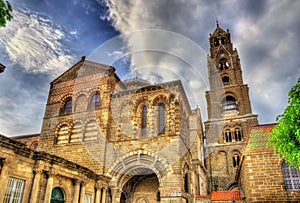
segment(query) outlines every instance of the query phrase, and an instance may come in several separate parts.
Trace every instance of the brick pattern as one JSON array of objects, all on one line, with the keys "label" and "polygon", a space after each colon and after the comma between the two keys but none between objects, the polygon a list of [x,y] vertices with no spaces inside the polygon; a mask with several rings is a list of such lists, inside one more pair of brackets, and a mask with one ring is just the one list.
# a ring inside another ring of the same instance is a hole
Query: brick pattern
[{"label": "brick pattern", "polygon": [[274,149],[267,147],[268,141],[270,137],[270,134],[274,126],[275,125],[265,125],[251,128],[250,132],[250,136],[244,151],[243,156],[243,160],[242,164],[241,169],[240,181],[246,197],[246,201],[251,202],[300,202],[300,191],[294,191],[286,190],[284,180],[282,168],[283,161],[277,158],[279,157],[274,153]]}]

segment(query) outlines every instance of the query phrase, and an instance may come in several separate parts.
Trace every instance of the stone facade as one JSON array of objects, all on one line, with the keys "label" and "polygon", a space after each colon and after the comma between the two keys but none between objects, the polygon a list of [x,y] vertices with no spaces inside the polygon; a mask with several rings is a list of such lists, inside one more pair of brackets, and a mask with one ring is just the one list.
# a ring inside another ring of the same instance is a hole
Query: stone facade
[{"label": "stone facade", "polygon": [[206,92],[208,119],[205,123],[206,139],[206,158],[208,185],[208,192],[216,191],[231,190],[237,187],[237,183],[234,179],[241,155],[241,151],[245,144],[247,137],[247,133],[250,127],[258,124],[257,115],[252,114],[248,90],[248,86],[243,83],[241,66],[239,57],[236,49],[233,49],[229,31],[225,31],[217,25],[215,32],[209,37],[210,47],[210,54],[208,57],[208,70],[210,85],[210,90]]},{"label": "stone facade", "polygon": [[22,200],[21,202],[30,202],[35,203],[50,202],[51,197],[51,193],[54,188],[60,188],[63,192],[65,202],[78,202],[83,203],[85,195],[89,195],[92,197],[92,201],[100,202],[100,196],[102,190],[102,198],[105,198],[103,191],[107,189],[108,178],[104,176],[98,175],[86,168],[59,157],[42,152],[35,151],[30,149],[24,144],[3,136],[1,134],[0,139],[0,167],[0,184],[0,202],[9,202],[9,198],[14,197],[16,202],[19,196]]},{"label": "stone facade", "polygon": [[[103,175],[109,177],[109,194],[111,201],[132,202],[154,202],[158,199],[162,202],[167,202],[171,199],[176,202],[194,202],[195,195],[206,194],[206,178],[203,157],[203,134],[202,123],[199,109],[191,110],[181,82],[175,81],[153,85],[138,78],[122,82],[117,76],[113,67],[95,63],[85,60],[81,60],[67,71],[51,83],[40,139],[39,150],[51,154],[58,156],[88,168],[98,175]],[[142,185],[154,185],[143,191],[150,194],[142,196],[137,192],[139,188],[146,188]]]}]

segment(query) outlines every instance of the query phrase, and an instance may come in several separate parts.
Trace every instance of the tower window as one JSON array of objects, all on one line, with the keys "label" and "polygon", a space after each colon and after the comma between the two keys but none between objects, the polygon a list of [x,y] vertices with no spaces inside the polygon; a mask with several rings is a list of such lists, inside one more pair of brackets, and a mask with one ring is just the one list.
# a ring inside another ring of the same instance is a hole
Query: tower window
[{"label": "tower window", "polygon": [[222,70],[229,69],[230,66],[229,63],[226,58],[222,58],[221,60],[220,58],[219,65],[219,70]]},{"label": "tower window", "polygon": [[221,39],[221,44],[224,45],[226,44],[226,39],[227,38],[223,37]]},{"label": "tower window", "polygon": [[233,156],[232,159],[233,163],[232,161],[233,164],[233,167],[237,167],[239,165],[240,159],[239,154],[238,156],[237,154]]},{"label": "tower window", "polygon": [[300,180],[299,171],[294,167],[290,167],[289,164],[285,163],[284,163],[282,167],[284,178],[286,189],[287,190],[295,190],[299,191],[300,189]]},{"label": "tower window", "polygon": [[165,106],[164,104],[160,104],[158,108],[158,133],[160,134],[164,134],[165,132]]},{"label": "tower window", "polygon": [[237,141],[242,141],[242,137],[241,130],[239,129],[235,129],[234,134],[236,142]]},{"label": "tower window", "polygon": [[214,45],[215,47],[219,46],[219,39],[215,38],[217,39],[214,39]]},{"label": "tower window", "polygon": [[65,114],[68,114],[72,113],[72,98],[68,98],[65,103],[63,110],[64,115]]},{"label": "tower window", "polygon": [[97,92],[91,97],[90,104],[90,108],[92,109],[99,108],[100,106],[100,94],[101,93]]},{"label": "tower window", "polygon": [[236,100],[231,96],[226,96],[222,101],[222,113],[232,113],[237,111],[237,109]]},{"label": "tower window", "polygon": [[230,85],[229,81],[229,77],[228,76],[224,76],[222,79],[223,83],[223,86],[227,86]]},{"label": "tower window", "polygon": [[142,120],[141,122],[142,126],[141,124],[142,131],[141,135],[142,137],[146,137],[147,129],[147,107],[145,106],[143,106],[142,111]]},{"label": "tower window", "polygon": [[224,134],[224,140],[227,144],[227,142],[232,142],[232,135],[230,130],[226,130]]}]

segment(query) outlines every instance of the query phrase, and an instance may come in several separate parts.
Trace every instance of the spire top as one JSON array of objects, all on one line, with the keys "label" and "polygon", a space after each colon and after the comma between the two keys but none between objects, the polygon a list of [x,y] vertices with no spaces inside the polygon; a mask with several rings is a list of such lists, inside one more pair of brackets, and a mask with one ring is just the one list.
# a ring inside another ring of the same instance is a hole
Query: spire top
[{"label": "spire top", "polygon": [[216,23],[217,27],[219,27],[218,18],[216,16]]}]

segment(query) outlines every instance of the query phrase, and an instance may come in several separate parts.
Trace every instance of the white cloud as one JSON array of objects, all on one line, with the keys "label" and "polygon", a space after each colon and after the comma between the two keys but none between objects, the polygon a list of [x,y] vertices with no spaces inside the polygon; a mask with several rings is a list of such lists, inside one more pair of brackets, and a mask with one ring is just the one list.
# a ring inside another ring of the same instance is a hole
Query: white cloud
[{"label": "white cloud", "polygon": [[28,72],[39,73],[47,73],[56,76],[68,68],[72,63],[72,56],[69,52],[63,45],[63,40],[66,38],[64,30],[58,26],[54,25],[52,21],[48,18],[29,11],[14,9],[14,19],[9,23],[5,29],[0,30],[0,45],[7,53],[9,60],[20,65],[22,67]]}]

